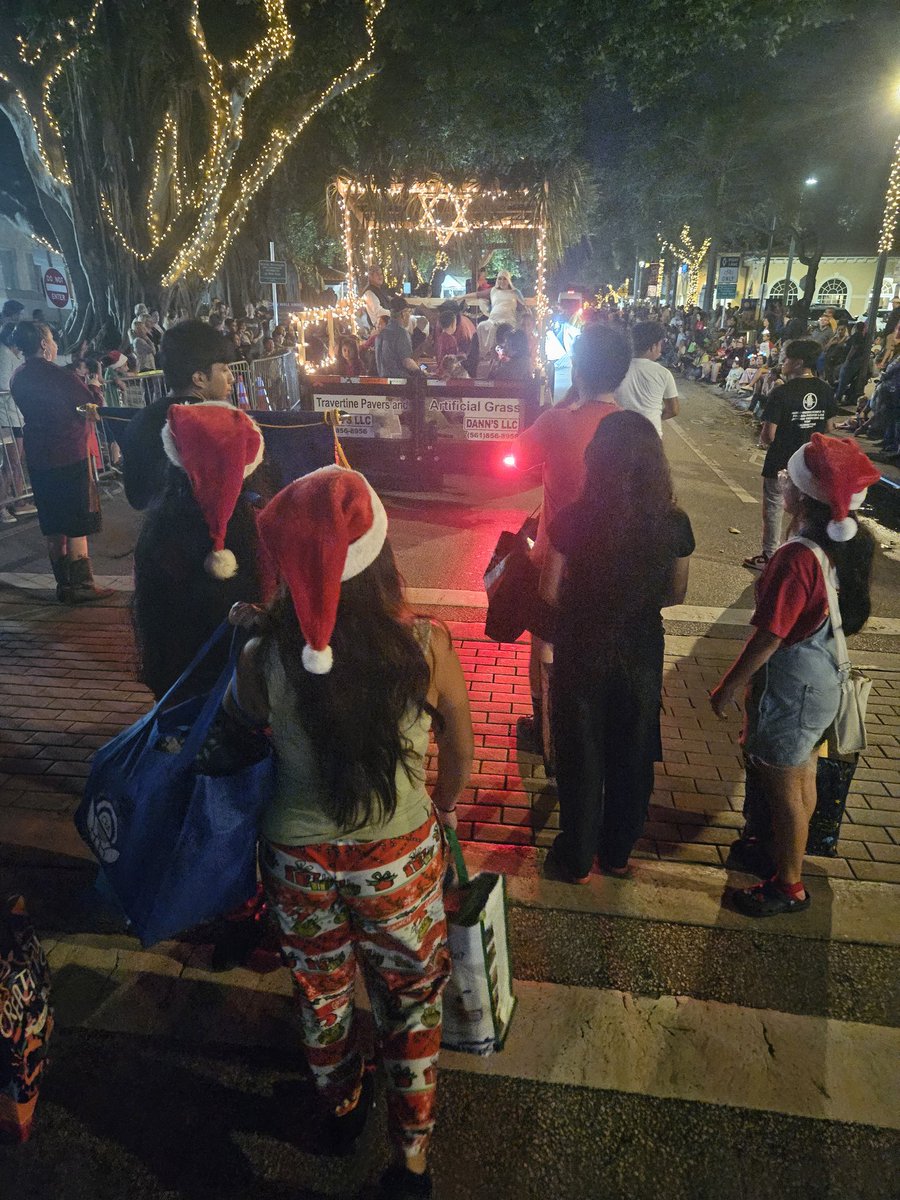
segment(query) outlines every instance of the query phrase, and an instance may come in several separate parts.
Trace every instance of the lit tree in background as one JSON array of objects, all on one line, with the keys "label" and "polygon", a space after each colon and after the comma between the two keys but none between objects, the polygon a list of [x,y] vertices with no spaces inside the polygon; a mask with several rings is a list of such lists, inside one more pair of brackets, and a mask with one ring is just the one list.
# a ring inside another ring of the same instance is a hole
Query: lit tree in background
[{"label": "lit tree in background", "polygon": [[[13,2],[6,27],[14,32],[0,44],[0,107],[13,125],[34,190],[32,228],[49,233],[66,260],[79,307],[76,334],[106,325],[120,333],[135,299],[162,292],[190,302],[203,280],[213,279],[259,192],[314,116],[372,75],[377,21],[386,0],[341,0],[328,6],[292,4],[282,0],[200,4],[200,0],[116,0],[96,0],[90,5],[65,0]],[[304,36],[299,18],[315,8],[315,40]]]},{"label": "lit tree in background", "polygon": [[699,276],[700,268],[707,255],[711,243],[708,237],[699,246],[694,244],[689,227],[685,226],[682,230],[676,243],[671,243],[660,238],[661,249],[674,257],[677,262],[686,264],[688,268],[688,277],[686,293],[683,301],[688,307],[696,303],[699,290]]}]

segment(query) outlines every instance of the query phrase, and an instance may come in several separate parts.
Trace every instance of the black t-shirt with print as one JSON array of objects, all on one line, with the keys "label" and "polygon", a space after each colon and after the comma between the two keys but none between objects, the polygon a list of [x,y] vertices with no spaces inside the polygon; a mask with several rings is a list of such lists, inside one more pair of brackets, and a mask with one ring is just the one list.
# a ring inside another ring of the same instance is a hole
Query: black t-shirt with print
[{"label": "black t-shirt with print", "polygon": [[835,416],[837,412],[832,389],[820,379],[811,376],[791,379],[773,390],[764,409],[763,420],[776,426],[774,439],[767,452],[762,471],[763,478],[775,478],[784,469],[794,452],[809,441],[813,433],[825,431],[827,421]]}]

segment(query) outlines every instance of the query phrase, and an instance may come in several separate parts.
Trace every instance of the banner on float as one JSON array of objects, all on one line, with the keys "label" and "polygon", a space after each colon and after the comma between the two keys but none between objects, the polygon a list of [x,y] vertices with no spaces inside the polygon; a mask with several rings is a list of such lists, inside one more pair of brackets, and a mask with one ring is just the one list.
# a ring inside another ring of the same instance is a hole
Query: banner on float
[{"label": "banner on float", "polygon": [[[489,396],[467,397],[430,396],[425,401],[425,422],[434,426],[439,437],[470,441],[512,441],[521,432],[521,401],[517,398]],[[338,430],[339,436],[353,438],[396,439],[406,436],[410,403],[407,397],[384,395],[341,395],[316,393],[313,398],[314,411],[338,410],[343,414]]]}]

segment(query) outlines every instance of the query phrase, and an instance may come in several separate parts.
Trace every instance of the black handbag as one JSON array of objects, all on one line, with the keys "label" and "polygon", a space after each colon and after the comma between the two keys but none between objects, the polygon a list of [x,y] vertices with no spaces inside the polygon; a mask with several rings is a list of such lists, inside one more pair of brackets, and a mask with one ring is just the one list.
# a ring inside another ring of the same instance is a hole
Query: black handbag
[{"label": "black handbag", "polygon": [[539,597],[539,573],[530,555],[532,540],[537,530],[538,514],[532,514],[517,532],[502,531],[484,576],[484,582],[489,602],[484,632],[489,639],[499,642],[515,642],[526,629],[547,641],[551,632],[550,609]]}]

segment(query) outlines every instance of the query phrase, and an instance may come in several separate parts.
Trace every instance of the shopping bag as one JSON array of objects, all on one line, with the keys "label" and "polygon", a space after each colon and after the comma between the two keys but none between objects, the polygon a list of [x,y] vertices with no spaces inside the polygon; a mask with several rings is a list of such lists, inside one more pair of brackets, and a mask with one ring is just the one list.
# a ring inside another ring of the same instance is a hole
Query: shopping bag
[{"label": "shopping bag", "polygon": [[473,878],[469,876],[456,834],[451,830],[445,830],[456,865],[459,885],[449,890],[446,900],[449,947],[452,959],[452,973],[444,993],[442,1045],[447,1048],[485,1056],[502,1048],[509,1030],[516,1003],[513,992],[508,933],[505,885],[502,875],[484,872]]},{"label": "shopping bag", "polygon": [[98,751],[74,822],[100,862],[106,880],[145,947],[210,920],[245,903],[256,890],[256,844],[259,813],[274,785],[272,754],[266,742],[263,758],[225,774],[211,774],[197,758],[210,735],[237,660],[240,642],[233,637],[229,660],[210,693],[175,704],[174,699],[210,651],[231,631],[226,621],[211,637],[172,688],[147,715]]},{"label": "shopping bag", "polygon": [[518,532],[502,531],[484,576],[484,583],[488,598],[488,607],[484,633],[488,638],[500,642],[514,642],[527,630],[549,641],[548,609],[539,598],[539,576],[530,554],[532,540],[536,530],[536,517],[528,518]]},{"label": "shopping bag", "polygon": [[50,1001],[50,973],[45,955],[27,914],[22,895],[13,895],[7,899],[0,913],[0,1138],[23,1143],[30,1136],[53,1023]]}]

